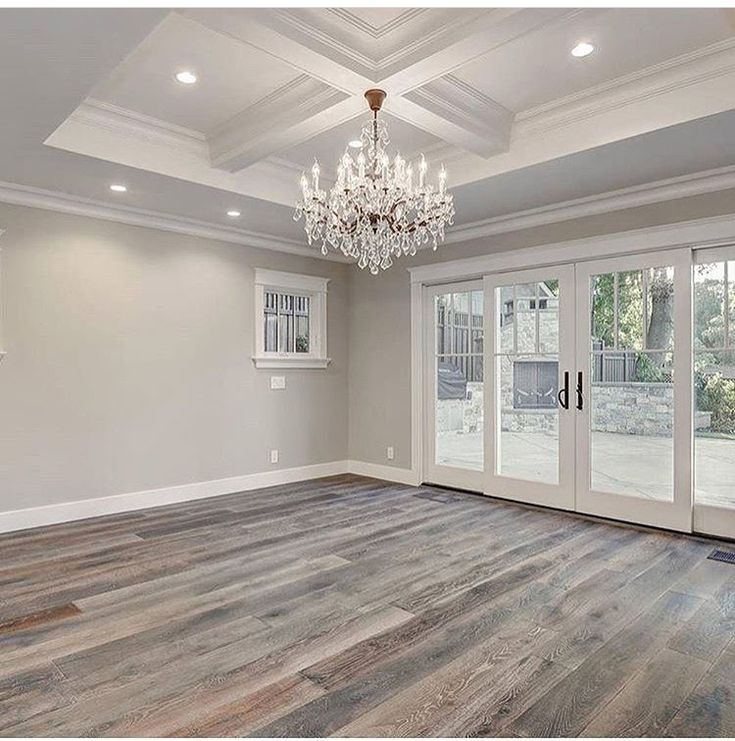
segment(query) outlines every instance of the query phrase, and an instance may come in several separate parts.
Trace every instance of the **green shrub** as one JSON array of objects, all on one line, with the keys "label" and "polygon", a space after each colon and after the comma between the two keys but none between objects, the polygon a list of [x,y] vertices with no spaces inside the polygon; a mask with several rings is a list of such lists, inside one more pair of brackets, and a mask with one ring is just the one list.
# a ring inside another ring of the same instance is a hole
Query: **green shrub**
[{"label": "green shrub", "polygon": [[703,411],[711,412],[711,431],[735,435],[735,380],[725,379],[720,373],[711,375],[700,377],[697,387],[698,408]]}]

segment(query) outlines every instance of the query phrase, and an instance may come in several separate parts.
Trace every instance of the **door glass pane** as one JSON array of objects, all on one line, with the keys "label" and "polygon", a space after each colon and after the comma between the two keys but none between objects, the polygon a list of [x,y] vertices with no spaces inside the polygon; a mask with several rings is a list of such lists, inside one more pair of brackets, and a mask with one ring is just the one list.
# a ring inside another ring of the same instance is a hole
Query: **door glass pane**
[{"label": "door glass pane", "polygon": [[695,501],[700,504],[735,508],[735,353],[732,314],[735,290],[732,279],[735,272],[735,261],[696,265],[694,271],[694,325],[695,329],[694,380],[695,406],[694,422],[695,442]]},{"label": "door glass pane", "polygon": [[591,338],[590,371],[591,410],[590,419],[591,488],[596,491],[636,496],[657,500],[673,500],[673,433],[674,411],[673,375],[673,268],[663,267],[644,271],[630,271],[593,276],[591,280]]},{"label": "door glass pane", "polygon": [[435,304],[436,366],[435,463],[440,465],[483,471],[483,401],[484,379],[483,356],[484,333],[483,320],[483,291],[465,292],[438,295]]},{"label": "door glass pane", "polygon": [[[557,396],[559,385],[558,350],[559,346],[559,287],[557,279],[535,283],[498,287],[495,296],[497,311],[497,338],[495,351],[496,381],[495,398],[499,409],[497,438],[496,474],[517,479],[554,484],[559,482],[559,414]],[[507,310],[510,296],[513,302],[513,312]]]}]

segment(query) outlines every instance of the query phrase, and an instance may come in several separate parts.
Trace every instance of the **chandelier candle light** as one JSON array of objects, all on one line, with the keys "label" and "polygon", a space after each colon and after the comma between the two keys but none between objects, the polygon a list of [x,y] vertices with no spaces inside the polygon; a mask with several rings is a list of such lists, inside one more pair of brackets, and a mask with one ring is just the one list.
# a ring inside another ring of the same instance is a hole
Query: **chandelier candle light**
[{"label": "chandelier candle light", "polygon": [[398,153],[391,161],[386,151],[389,140],[386,125],[377,118],[387,93],[373,88],[364,94],[374,115],[363,127],[361,135],[362,150],[355,160],[346,149],[338,164],[336,184],[327,192],[319,188],[320,165],[315,161],[311,171],[311,183],[304,173],[301,178],[302,199],[296,204],[295,221],[305,216],[305,230],[310,244],[314,241],[321,244],[321,253],[326,256],[330,248],[341,251],[347,257],[354,258],[361,269],[368,267],[373,275],[390,267],[394,259],[402,255],[415,255],[418,247],[430,242],[435,251],[439,241],[444,239],[445,227],[452,224],[455,212],[452,195],[446,191],[446,171],[442,165],[436,189],[426,182],[428,165],[422,154],[415,177],[413,165],[404,161]]}]

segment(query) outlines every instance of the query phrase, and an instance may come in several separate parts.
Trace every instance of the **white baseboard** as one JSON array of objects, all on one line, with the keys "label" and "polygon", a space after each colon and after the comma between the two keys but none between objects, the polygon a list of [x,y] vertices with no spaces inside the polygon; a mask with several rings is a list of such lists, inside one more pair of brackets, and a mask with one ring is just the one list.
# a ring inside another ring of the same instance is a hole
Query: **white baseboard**
[{"label": "white baseboard", "polygon": [[419,483],[411,470],[357,461],[341,460],[332,462],[257,473],[240,476],[76,501],[4,512],[0,512],[0,533],[15,531],[112,514],[137,510],[285,484],[328,476],[350,473],[412,485]]},{"label": "white baseboard", "polygon": [[421,483],[417,474],[414,470],[391,466],[351,460],[348,462],[349,472],[353,474],[387,480],[408,485],[416,486]]},{"label": "white baseboard", "polygon": [[12,511],[0,512],[0,533],[13,531],[153,507],[301,481],[349,472],[349,462],[344,460],[333,462],[276,470],[233,477],[97,498],[76,501]]}]

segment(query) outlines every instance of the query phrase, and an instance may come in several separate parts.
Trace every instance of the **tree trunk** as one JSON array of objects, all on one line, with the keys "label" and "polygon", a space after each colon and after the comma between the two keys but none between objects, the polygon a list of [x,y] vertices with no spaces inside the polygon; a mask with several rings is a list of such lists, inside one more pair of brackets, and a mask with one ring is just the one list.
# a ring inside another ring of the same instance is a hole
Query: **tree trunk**
[{"label": "tree trunk", "polygon": [[[671,347],[674,327],[673,313],[674,299],[674,292],[673,279],[668,273],[667,268],[653,268],[648,288],[651,309],[646,335],[646,347],[652,349],[666,349]],[[658,368],[663,367],[666,361],[666,353],[650,353],[649,358]]]}]

